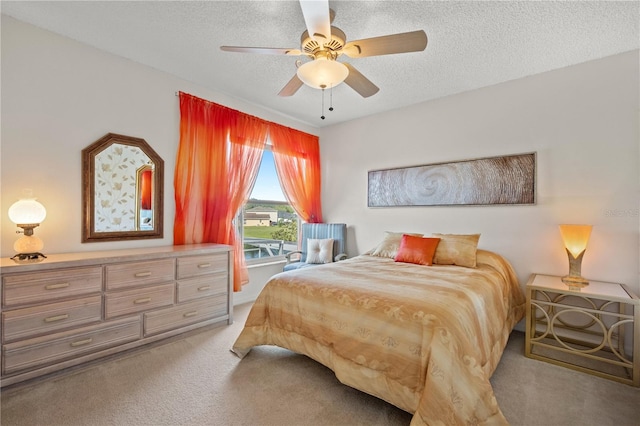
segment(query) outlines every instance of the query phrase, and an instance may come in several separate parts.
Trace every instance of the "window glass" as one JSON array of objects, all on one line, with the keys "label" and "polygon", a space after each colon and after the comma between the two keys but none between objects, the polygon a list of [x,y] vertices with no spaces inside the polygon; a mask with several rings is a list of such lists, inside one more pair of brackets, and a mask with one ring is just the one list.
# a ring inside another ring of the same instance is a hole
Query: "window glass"
[{"label": "window glass", "polygon": [[280,258],[290,251],[297,250],[298,218],[294,210],[286,200],[277,177],[273,155],[270,149],[265,149],[257,178],[249,200],[243,207],[237,219],[237,224],[243,238],[245,259],[250,263],[256,263]]}]

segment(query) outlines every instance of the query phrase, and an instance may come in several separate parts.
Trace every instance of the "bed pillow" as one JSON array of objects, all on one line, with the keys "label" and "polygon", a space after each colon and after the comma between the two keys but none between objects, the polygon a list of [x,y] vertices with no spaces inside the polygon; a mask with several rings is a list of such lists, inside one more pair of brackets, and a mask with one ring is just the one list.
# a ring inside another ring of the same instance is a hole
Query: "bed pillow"
[{"label": "bed pillow", "polygon": [[313,264],[320,264],[329,263],[333,262],[333,251],[334,239],[307,239],[307,250],[306,263]]},{"label": "bed pillow", "polygon": [[[385,236],[382,242],[369,254],[373,256],[384,257],[394,259],[397,253],[403,235],[406,235],[403,233],[386,231]],[[422,237],[423,234],[409,233],[410,236]]]},{"label": "bed pillow", "polygon": [[441,238],[425,238],[408,235],[402,235],[399,247],[397,254],[394,259],[397,262],[411,263],[430,266],[432,263],[435,252]]},{"label": "bed pillow", "polygon": [[477,245],[481,234],[458,235],[460,234],[433,234],[433,237],[441,238],[437,247],[433,261],[434,264],[441,265],[455,265],[473,268],[476,268],[476,259]]}]

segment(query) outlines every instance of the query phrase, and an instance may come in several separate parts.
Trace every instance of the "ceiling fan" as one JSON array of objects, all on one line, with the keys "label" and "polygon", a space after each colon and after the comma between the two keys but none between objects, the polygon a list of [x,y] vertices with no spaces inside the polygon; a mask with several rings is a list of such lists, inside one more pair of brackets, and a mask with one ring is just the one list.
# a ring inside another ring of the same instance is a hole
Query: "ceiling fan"
[{"label": "ceiling fan", "polygon": [[352,58],[366,57],[400,53],[423,51],[427,45],[427,34],[422,30],[376,37],[347,42],[345,33],[337,27],[331,26],[336,13],[329,8],[329,0],[299,0],[307,29],[301,36],[301,48],[272,48],[225,46],[220,47],[222,51],[234,52],[297,56],[307,56],[312,60],[305,63],[297,60],[298,71],[277,95],[282,96],[292,96],[304,84],[319,89],[331,88],[344,82],[363,97],[369,97],[378,92],[379,88],[362,74],[352,64],[336,60],[342,55]]}]

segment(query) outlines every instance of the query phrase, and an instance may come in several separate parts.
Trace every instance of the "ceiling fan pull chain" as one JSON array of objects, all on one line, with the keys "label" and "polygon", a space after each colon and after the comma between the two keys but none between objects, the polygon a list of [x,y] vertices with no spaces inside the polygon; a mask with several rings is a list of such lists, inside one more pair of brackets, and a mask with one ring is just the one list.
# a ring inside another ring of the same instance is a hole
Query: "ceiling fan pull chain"
[{"label": "ceiling fan pull chain", "polygon": [[323,120],[325,119],[324,110],[324,97],[325,89],[326,88],[322,87],[322,112],[321,119]]},{"label": "ceiling fan pull chain", "polygon": [[333,89],[333,85],[331,85],[330,90],[330,104],[329,111],[333,111],[334,110],[332,104],[332,97]]}]

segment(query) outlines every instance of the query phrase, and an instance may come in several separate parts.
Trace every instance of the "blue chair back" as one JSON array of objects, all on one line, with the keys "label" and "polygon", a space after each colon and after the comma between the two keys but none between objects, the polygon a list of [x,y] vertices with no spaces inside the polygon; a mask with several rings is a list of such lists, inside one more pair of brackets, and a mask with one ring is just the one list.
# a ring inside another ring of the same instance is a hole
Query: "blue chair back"
[{"label": "blue chair back", "polygon": [[330,238],[334,239],[333,257],[345,252],[346,247],[346,224],[342,223],[303,223],[301,231],[301,239],[300,250],[302,251],[301,258],[301,262],[306,262],[307,252],[307,239],[326,239]]}]

